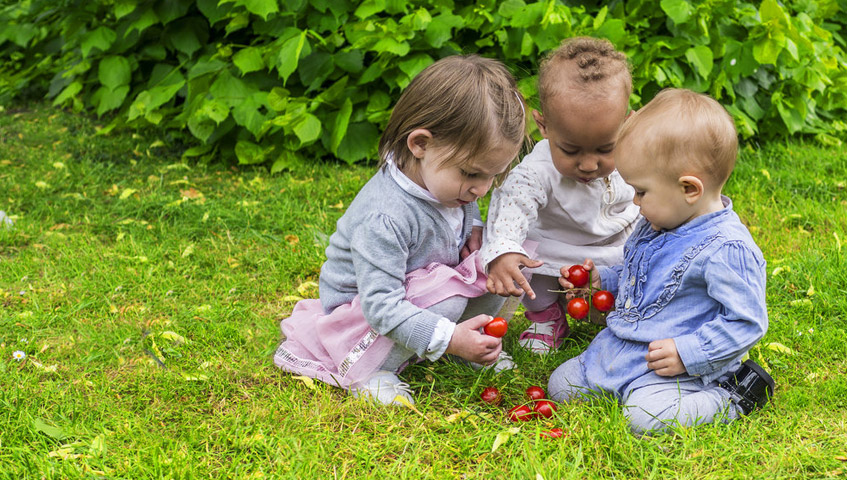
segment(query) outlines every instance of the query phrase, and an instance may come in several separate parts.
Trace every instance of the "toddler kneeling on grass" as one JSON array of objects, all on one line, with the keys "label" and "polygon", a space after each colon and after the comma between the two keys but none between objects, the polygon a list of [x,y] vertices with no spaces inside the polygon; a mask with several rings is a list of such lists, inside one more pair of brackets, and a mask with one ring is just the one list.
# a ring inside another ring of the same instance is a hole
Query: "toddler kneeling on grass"
[{"label": "toddler kneeling on grass", "polygon": [[514,363],[502,349],[502,340],[479,332],[505,300],[487,292],[478,252],[482,237],[482,225],[477,200],[487,193],[496,177],[506,174],[526,140],[524,104],[512,76],[501,62],[472,55],[448,57],[433,63],[413,79],[396,104],[380,142],[381,168],[361,190],[339,221],[326,251],[327,258],[320,273],[320,300],[302,300],[281,326],[285,339],[274,353],[275,364],[283,370],[318,379],[385,404],[413,402],[408,386],[396,375],[410,362],[422,357],[433,361],[449,353],[477,365],[492,365],[496,371],[514,368]]},{"label": "toddler kneeling on grass", "polygon": [[[606,318],[607,328],[601,330],[582,354],[563,363],[551,374],[548,389],[553,399],[561,402],[609,393],[622,403],[633,433],[642,434],[715,421],[729,422],[765,404],[773,392],[774,380],[753,361],[740,362],[745,353],[765,335],[768,325],[765,297],[766,270],[763,255],[721,191],[736,162],[737,134],[729,113],[711,97],[685,90],[665,89],[623,124],[615,151],[618,172],[635,190],[634,202],[644,216],[625,245],[622,265],[598,268],[592,286],[616,292],[616,307]],[[563,267],[560,285],[573,288]],[[586,260],[585,268],[594,269],[592,260]]]}]

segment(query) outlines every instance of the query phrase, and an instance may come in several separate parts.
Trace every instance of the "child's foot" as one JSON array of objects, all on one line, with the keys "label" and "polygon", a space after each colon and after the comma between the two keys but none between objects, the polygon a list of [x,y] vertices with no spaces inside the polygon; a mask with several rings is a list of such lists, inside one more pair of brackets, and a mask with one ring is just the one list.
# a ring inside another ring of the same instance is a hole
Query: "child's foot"
[{"label": "child's foot", "polygon": [[546,309],[538,312],[526,312],[525,316],[533,323],[520,335],[519,345],[538,354],[546,354],[560,347],[564,338],[569,335],[570,330],[563,307],[556,302]]},{"label": "child's foot", "polygon": [[775,384],[774,380],[763,368],[753,361],[748,359],[734,372],[730,373],[728,378],[718,384],[729,392],[731,400],[736,404],[744,415],[749,415],[754,409],[763,407],[773,395]]},{"label": "child's foot", "polygon": [[484,368],[492,368],[497,374],[503,371],[515,369],[516,365],[512,357],[506,351],[501,351],[496,361],[490,365],[484,365],[473,362],[468,362],[474,370],[480,370]]},{"label": "child's foot", "polygon": [[400,380],[394,373],[385,370],[381,370],[374,373],[366,380],[352,384],[348,389],[355,398],[364,397],[373,399],[384,405],[402,405],[402,403],[396,400],[397,395],[404,398],[411,404],[415,404],[408,384]]}]

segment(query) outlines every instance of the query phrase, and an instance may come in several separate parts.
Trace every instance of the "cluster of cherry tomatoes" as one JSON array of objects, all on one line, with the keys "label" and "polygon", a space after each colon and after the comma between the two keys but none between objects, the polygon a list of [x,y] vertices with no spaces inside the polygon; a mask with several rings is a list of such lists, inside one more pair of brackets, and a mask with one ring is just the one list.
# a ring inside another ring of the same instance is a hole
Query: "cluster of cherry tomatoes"
[{"label": "cluster of cherry tomatoes", "polygon": [[[612,309],[615,301],[614,296],[611,292],[604,290],[597,290],[593,294],[588,296],[590,302],[584,298],[580,297],[574,297],[568,302],[567,309],[568,315],[575,319],[583,319],[588,316],[591,305],[601,312],[606,312]],[[573,284],[576,289],[588,288],[588,293],[592,292],[589,282],[590,276],[587,270],[581,265],[573,265],[568,270],[568,281]]]},{"label": "cluster of cherry tomatoes", "polygon": [[[547,399],[545,392],[541,387],[535,386],[531,386],[526,389],[526,395],[532,403],[517,405],[508,410],[507,415],[510,420],[514,422],[528,421],[537,417],[551,418],[557,409],[555,402]],[[483,402],[493,405],[499,405],[502,401],[502,397],[499,391],[496,387],[487,387],[482,392],[480,396]],[[540,435],[546,438],[557,438],[562,437],[564,433],[561,428],[553,428],[553,429],[542,431]]]}]

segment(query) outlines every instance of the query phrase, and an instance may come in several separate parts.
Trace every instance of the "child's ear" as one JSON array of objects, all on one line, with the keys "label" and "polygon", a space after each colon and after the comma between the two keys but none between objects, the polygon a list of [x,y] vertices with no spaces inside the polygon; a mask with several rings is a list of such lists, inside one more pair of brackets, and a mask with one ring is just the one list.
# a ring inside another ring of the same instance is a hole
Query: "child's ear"
[{"label": "child's ear", "polygon": [[543,114],[537,110],[533,109],[531,112],[533,118],[543,138],[547,138],[546,125],[544,119]]},{"label": "child's ear", "polygon": [[430,131],[426,129],[415,129],[407,136],[407,146],[415,158],[419,159],[423,158],[427,148],[433,137]]},{"label": "child's ear", "polygon": [[690,205],[694,203],[702,197],[704,193],[704,186],[702,180],[695,176],[687,175],[679,178],[678,183],[685,196],[686,202]]}]

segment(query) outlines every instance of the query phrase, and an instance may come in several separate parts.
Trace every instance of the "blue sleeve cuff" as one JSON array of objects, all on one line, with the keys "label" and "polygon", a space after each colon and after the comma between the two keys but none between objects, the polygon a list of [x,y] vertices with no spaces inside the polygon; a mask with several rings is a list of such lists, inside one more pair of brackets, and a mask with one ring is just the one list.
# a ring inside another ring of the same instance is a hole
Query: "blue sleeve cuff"
[{"label": "blue sleeve cuff", "polygon": [[679,355],[685,367],[688,374],[692,376],[698,376],[711,373],[712,369],[703,348],[695,335],[691,334],[673,338]]},{"label": "blue sleeve cuff", "polygon": [[597,267],[597,270],[600,275],[602,289],[612,292],[616,297],[618,292],[619,282],[619,273],[613,267]]}]

